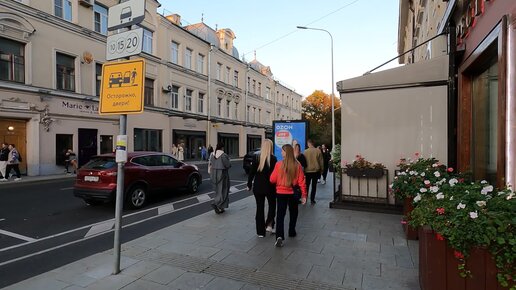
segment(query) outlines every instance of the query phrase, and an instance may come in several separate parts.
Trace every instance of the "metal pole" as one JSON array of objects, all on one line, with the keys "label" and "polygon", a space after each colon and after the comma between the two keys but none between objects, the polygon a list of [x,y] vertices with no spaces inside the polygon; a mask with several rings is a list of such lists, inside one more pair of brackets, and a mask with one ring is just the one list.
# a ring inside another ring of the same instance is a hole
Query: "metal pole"
[{"label": "metal pole", "polygon": [[[113,274],[117,274],[120,273],[120,259],[121,247],[120,238],[122,217],[123,203],[124,181],[124,170],[125,162],[118,162],[117,173],[116,199],[115,217],[114,240],[114,251],[115,259],[113,271]],[[120,117],[120,131],[119,135],[126,135],[127,119],[127,115],[123,113]]]},{"label": "metal pole", "polygon": [[207,96],[207,135],[206,140],[207,146],[211,145],[211,141],[210,143],[211,137],[211,55],[214,48],[214,45],[210,45],[210,47],[208,55],[208,78],[207,91],[208,89]]}]

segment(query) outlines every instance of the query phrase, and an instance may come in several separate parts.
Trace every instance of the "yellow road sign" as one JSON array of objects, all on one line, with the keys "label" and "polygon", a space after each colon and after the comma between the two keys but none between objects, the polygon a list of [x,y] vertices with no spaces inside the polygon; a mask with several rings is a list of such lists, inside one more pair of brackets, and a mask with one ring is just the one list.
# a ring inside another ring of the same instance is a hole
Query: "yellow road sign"
[{"label": "yellow road sign", "polygon": [[102,79],[99,112],[100,115],[115,114],[131,114],[142,113],[143,109],[145,69],[145,63],[143,59],[137,59],[120,62],[113,62],[105,63],[102,68]]}]

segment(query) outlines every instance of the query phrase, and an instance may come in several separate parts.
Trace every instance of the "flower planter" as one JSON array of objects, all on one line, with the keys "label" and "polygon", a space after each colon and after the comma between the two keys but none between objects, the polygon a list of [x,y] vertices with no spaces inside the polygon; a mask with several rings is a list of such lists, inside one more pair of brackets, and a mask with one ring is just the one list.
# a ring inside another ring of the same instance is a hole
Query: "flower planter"
[{"label": "flower planter", "polygon": [[405,218],[404,223],[402,224],[406,237],[406,239],[411,240],[417,240],[418,238],[418,230],[413,228],[413,227],[408,224],[409,220],[409,216],[410,212],[414,209],[413,202],[413,197],[407,197],[404,199],[403,208],[403,214]]},{"label": "flower planter", "polygon": [[346,174],[351,177],[358,177],[375,178],[379,178],[383,176],[385,171],[381,168],[367,168],[363,169],[357,168],[346,168]]},{"label": "flower planter", "polygon": [[419,277],[420,285],[422,290],[495,290],[509,289],[500,286],[496,278],[497,270],[493,257],[488,250],[481,248],[475,248],[470,252],[470,256],[466,259],[466,268],[471,271],[471,277],[464,278],[460,277],[458,267],[459,261],[454,255],[454,250],[448,246],[445,240],[440,240],[436,238],[436,234],[430,227],[422,227],[419,231]]}]

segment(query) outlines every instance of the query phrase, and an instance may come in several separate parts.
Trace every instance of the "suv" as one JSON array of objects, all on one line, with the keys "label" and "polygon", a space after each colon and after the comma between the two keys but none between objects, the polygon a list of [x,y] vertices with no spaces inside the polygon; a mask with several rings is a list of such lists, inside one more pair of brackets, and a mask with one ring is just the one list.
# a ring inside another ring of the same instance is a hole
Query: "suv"
[{"label": "suv", "polygon": [[249,174],[250,168],[251,170],[251,164],[255,157],[253,156],[261,154],[260,153],[260,148],[256,148],[246,154],[243,159],[243,168],[246,174]]},{"label": "suv", "polygon": [[[196,165],[189,165],[177,160],[173,157],[167,154],[159,152],[134,152],[128,154],[128,161],[125,165],[124,174],[124,200],[130,208],[142,208],[148,199],[148,194],[157,191],[165,191],[168,193],[173,193],[172,189],[183,188],[187,189],[191,193],[196,193],[202,181],[202,177]],[[117,171],[117,164],[115,161],[115,154],[110,153],[91,157],[90,161],[78,170],[74,186],[74,195],[84,200],[87,204],[94,205],[107,201],[114,200],[116,195]]]}]

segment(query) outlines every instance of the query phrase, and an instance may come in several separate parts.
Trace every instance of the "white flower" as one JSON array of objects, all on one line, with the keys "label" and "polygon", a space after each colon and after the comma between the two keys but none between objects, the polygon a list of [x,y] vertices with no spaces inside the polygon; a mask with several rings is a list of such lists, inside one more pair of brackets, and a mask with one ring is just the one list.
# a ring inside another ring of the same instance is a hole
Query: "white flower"
[{"label": "white flower", "polygon": [[436,195],[436,199],[440,200],[438,199],[444,199],[444,194],[441,192]]},{"label": "white flower", "polygon": [[439,164],[438,163],[434,163],[433,165],[432,163],[432,167],[434,167],[434,168],[439,166]]},{"label": "white flower", "polygon": [[497,195],[503,195],[506,193],[502,191],[501,191],[497,193],[499,194]]},{"label": "white flower", "polygon": [[476,204],[480,207],[484,207],[486,205],[486,201],[477,201]]},{"label": "white flower", "polygon": [[427,185],[429,185],[431,182],[428,180],[424,180],[424,184]]},{"label": "white flower", "polygon": [[515,195],[515,193],[513,192],[507,196],[506,199],[507,200],[511,200]]},{"label": "white flower", "polygon": [[439,171],[435,171],[434,174],[435,177],[439,178],[440,176],[440,172]]},{"label": "white flower", "polygon": [[465,204],[461,203],[460,202],[457,206],[457,209],[463,209],[467,206]]},{"label": "white flower", "polygon": [[420,201],[421,200],[421,196],[419,193],[415,196],[417,197],[414,197],[413,201],[416,202]]},{"label": "white flower", "polygon": [[439,191],[439,187],[437,186],[433,186],[431,187],[430,188],[430,192],[435,193]]},{"label": "white flower", "polygon": [[392,189],[393,185],[392,183],[391,185],[390,183],[389,188]]},{"label": "white flower", "polygon": [[401,175],[405,176],[406,174],[406,172],[400,172],[399,175]]},{"label": "white flower", "polygon": [[420,175],[424,177],[425,176],[425,172],[422,172]]},{"label": "white flower", "polygon": [[469,212],[469,214],[470,218],[475,219],[479,216],[478,215],[477,211],[473,212]]},{"label": "white flower", "polygon": [[493,191],[493,186],[491,185],[487,185],[489,186],[485,186],[481,191],[481,194],[486,195],[488,193]]},{"label": "white flower", "polygon": [[486,180],[482,180],[481,183],[482,184],[487,184],[488,182]]},{"label": "white flower", "polygon": [[426,188],[421,188],[420,191],[422,193],[424,193],[428,191]]},{"label": "white flower", "polygon": [[450,187],[451,186],[455,186],[456,183],[458,183],[458,180],[455,178],[453,178],[449,180]]},{"label": "white flower", "polygon": [[454,199],[452,195],[449,200],[450,200],[450,201]]},{"label": "white flower", "polygon": [[411,171],[410,170],[409,175],[416,175],[417,173],[415,171]]}]

